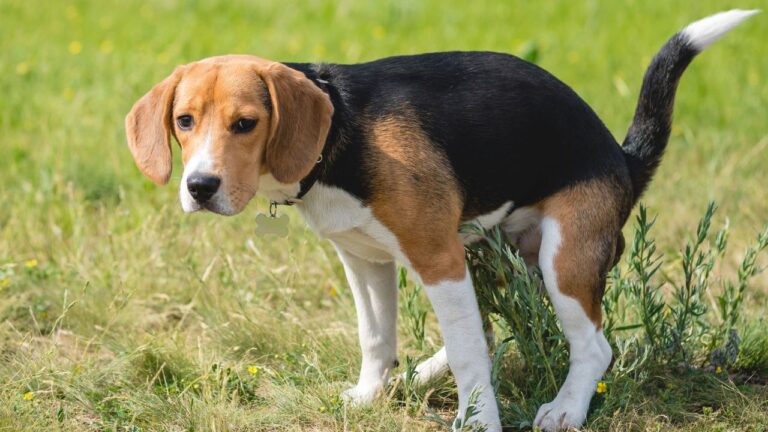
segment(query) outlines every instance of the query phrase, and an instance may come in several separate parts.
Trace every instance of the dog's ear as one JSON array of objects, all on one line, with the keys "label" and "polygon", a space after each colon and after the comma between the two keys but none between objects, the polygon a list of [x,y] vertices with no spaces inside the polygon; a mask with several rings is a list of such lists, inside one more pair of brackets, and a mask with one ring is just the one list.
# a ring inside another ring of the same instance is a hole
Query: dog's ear
[{"label": "dog's ear", "polygon": [[172,109],[175,91],[183,73],[183,67],[178,67],[171,75],[155,86],[146,94],[135,103],[125,120],[125,127],[129,147],[136,163],[143,174],[157,184],[162,185],[167,183],[171,175],[172,163],[170,136],[172,129]]},{"label": "dog's ear", "polygon": [[284,183],[294,183],[308,175],[321,153],[330,128],[333,108],[329,97],[303,74],[280,63],[273,63],[260,71],[261,77],[265,82],[271,97],[272,111],[270,130],[266,146],[265,157],[268,170],[277,181]]}]

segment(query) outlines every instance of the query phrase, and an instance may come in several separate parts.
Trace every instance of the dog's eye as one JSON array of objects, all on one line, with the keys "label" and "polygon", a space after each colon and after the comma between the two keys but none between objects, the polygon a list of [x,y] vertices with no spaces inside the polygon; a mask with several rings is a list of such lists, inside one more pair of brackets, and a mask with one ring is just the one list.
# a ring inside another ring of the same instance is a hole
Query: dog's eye
[{"label": "dog's eye", "polygon": [[241,118],[233,123],[231,126],[232,131],[235,133],[246,133],[252,131],[255,127],[257,123],[257,119]]},{"label": "dog's eye", "polygon": [[177,117],[176,121],[179,128],[180,129],[184,131],[187,131],[191,129],[194,123],[193,117],[190,115],[182,115],[178,117]]}]

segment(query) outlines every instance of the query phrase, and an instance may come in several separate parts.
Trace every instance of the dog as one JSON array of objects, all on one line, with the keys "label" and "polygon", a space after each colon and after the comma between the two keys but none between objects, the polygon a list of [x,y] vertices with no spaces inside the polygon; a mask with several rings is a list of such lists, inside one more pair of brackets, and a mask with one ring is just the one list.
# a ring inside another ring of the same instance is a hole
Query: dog
[{"label": "dog", "polygon": [[645,74],[635,115],[621,147],[595,113],[572,89],[541,68],[511,55],[487,52],[452,52],[393,57],[355,65],[279,63],[248,55],[224,55],[180,66],[136,102],[125,120],[128,145],[141,172],[158,185],[168,183],[172,170],[171,135],[179,142],[184,167],[179,194],[184,212],[204,210],[228,216],[241,212],[258,191],[276,203],[295,205],[313,231],[332,242],[342,262],[355,300],[362,360],[358,383],[343,394],[345,400],[356,405],[370,404],[383,390],[396,361],[397,282],[395,262],[403,264],[423,285],[440,325],[445,347],[417,368],[419,382],[425,382],[450,367],[458,386],[459,413],[464,413],[472,390],[479,391],[478,414],[470,420],[492,431],[502,430],[490,376],[491,364],[474,290],[464,257],[464,238],[457,232],[461,223],[473,222],[487,228],[500,225],[517,247],[529,266],[539,266],[547,292],[569,343],[570,369],[557,397],[539,408],[534,424],[547,432],[582,426],[597,383],[612,362],[612,350],[601,330],[601,301],[608,272],[623,252],[622,228],[660,162],[670,134],[675,93],[680,76],[697,54],[757,11],[731,10],[694,22],[675,35],[658,52]]}]

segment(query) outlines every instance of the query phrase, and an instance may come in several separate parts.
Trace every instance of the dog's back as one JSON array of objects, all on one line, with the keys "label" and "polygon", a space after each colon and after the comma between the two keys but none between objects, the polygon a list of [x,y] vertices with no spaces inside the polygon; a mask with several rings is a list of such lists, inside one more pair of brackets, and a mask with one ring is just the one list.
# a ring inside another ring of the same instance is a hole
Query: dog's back
[{"label": "dog's back", "polygon": [[[346,136],[358,140],[353,145],[372,147],[370,128],[384,119],[408,123],[419,129],[445,157],[466,198],[462,211],[462,219],[467,220],[492,211],[510,200],[518,207],[529,205],[572,183],[610,175],[616,187],[629,190],[630,184],[621,149],[595,113],[571,88],[541,68],[511,55],[491,52],[445,52],[407,56],[398,56],[356,65],[322,65],[317,68],[318,76],[339,88],[343,98],[343,106],[335,106],[339,117],[355,112],[356,121],[343,121]],[[366,165],[370,150],[363,149],[354,164]],[[369,199],[369,191],[362,189],[360,199]],[[338,183],[345,190],[355,189],[351,185]],[[305,70],[311,66],[288,64]]]}]

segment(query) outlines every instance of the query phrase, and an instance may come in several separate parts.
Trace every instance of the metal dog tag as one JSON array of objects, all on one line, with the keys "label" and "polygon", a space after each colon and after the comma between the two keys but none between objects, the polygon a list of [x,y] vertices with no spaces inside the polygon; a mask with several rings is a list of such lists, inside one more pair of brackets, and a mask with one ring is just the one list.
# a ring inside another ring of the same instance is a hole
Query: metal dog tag
[{"label": "metal dog tag", "polygon": [[277,213],[277,202],[271,202],[270,205],[269,215],[261,213],[256,216],[256,222],[257,226],[255,231],[257,235],[275,235],[279,237],[284,237],[288,235],[289,216],[285,214],[278,216]]}]

